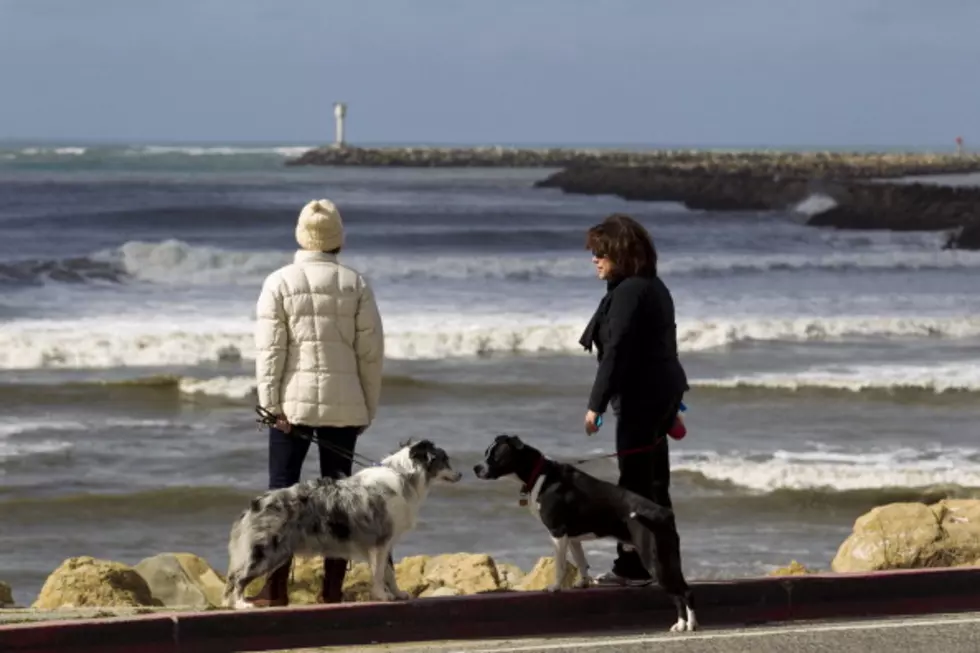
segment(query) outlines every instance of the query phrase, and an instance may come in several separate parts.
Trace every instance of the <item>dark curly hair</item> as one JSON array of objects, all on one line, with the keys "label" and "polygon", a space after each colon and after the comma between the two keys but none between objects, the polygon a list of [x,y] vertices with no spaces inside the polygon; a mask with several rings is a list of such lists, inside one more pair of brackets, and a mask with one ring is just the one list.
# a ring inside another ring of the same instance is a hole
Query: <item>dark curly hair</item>
[{"label": "dark curly hair", "polygon": [[614,265],[614,275],[626,278],[631,276],[652,277],[657,276],[657,254],[652,238],[648,232],[639,222],[627,215],[616,213],[608,216],[600,223],[590,228],[586,236],[585,248],[592,251],[593,255],[599,258],[608,258]]}]

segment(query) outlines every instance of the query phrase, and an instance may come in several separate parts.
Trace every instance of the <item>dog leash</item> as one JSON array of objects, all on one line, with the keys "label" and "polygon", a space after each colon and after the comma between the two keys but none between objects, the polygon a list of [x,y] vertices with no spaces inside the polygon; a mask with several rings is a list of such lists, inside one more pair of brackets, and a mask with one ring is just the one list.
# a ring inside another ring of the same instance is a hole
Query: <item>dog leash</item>
[{"label": "dog leash", "polygon": [[[362,467],[378,466],[379,463],[361,454],[346,449],[334,443],[319,439],[313,431],[298,427],[294,425],[289,434],[310,441]],[[256,406],[255,411],[259,416],[256,422],[265,426],[274,427],[278,417],[260,406]]]},{"label": "dog leash", "polygon": [[655,440],[653,444],[629,449],[616,451],[612,453],[581,459],[571,461],[571,464],[583,464],[613,457],[624,457],[630,455],[654,450],[666,436],[662,435]]}]

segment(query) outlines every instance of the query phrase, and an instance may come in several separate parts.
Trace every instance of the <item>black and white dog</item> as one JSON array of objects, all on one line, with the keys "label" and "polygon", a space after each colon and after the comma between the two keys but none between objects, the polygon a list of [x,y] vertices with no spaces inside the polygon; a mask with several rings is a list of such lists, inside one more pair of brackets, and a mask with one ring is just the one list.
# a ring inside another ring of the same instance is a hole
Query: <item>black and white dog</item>
[{"label": "black and white dog", "polygon": [[397,586],[393,567],[388,563],[389,553],[400,537],[415,527],[417,516],[433,481],[458,482],[462,474],[452,469],[447,453],[426,439],[412,444],[406,444],[375,466],[365,468],[350,477],[308,480],[286,488],[269,491],[254,500],[232,526],[228,548],[230,561],[224,596],[224,607],[250,607],[244,600],[244,590],[251,581],[272,572],[296,554],[368,561],[373,575],[372,599],[383,601],[409,599]]},{"label": "black and white dog", "polygon": [[682,573],[678,535],[672,511],[628,490],[585,473],[570,465],[549,459],[538,450],[524,443],[516,435],[497,435],[485,454],[485,462],[474,467],[477,478],[488,480],[512,476],[523,482],[523,493],[527,494],[527,506],[543,523],[552,537],[555,553],[555,582],[547,589],[558,592],[566,572],[566,557],[569,551],[582,576],[574,587],[586,587],[591,584],[586,557],[581,542],[595,539],[612,538],[637,551],[645,567],[672,599],[677,607],[678,619],[670,631],[694,631],[698,628],[693,595]]}]

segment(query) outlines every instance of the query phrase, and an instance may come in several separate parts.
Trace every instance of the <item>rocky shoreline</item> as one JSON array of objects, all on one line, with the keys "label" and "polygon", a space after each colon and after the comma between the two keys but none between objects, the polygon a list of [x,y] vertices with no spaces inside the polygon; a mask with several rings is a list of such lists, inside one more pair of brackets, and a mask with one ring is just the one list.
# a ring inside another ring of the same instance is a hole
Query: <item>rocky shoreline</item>
[{"label": "rocky shoreline", "polygon": [[[980,224],[980,187],[955,187],[923,183],[890,183],[839,176],[814,177],[810,176],[765,175],[754,172],[726,173],[710,173],[697,170],[680,170],[668,167],[574,167],[558,172],[535,184],[542,188],[558,188],[567,193],[593,195],[615,195],[629,200],[678,202],[694,210],[751,211],[792,210],[800,203],[816,193],[832,198],[836,206],[807,217],[807,225],[848,229],[877,229],[903,231],[964,231],[968,240],[973,225]],[[951,246],[969,246],[957,232],[951,240]]]},{"label": "rocky shoreline", "polygon": [[[149,610],[163,608],[203,610],[219,609],[225,577],[200,557],[190,553],[162,553],[146,559],[133,566],[84,556],[67,559],[49,577],[30,608],[43,611],[100,608]],[[857,519],[851,534],[841,545],[829,568],[833,573],[841,573],[934,567],[980,566],[980,499],[952,499],[930,504],[911,502],[880,505]],[[478,553],[453,553],[440,555],[405,557],[395,564],[398,586],[415,598],[468,595],[489,592],[542,591],[554,581],[554,560],[543,556],[527,573],[514,565],[494,560],[490,555]],[[322,583],[322,564],[319,559],[301,558],[295,559],[289,584],[290,602],[298,605],[315,603]],[[344,582],[344,602],[369,601],[370,578],[366,564],[353,564]],[[814,571],[794,561],[785,567],[771,571],[771,575],[809,574]],[[0,608],[14,608],[10,587],[0,582]],[[570,561],[563,586],[570,587],[579,574]],[[249,595],[260,589],[262,580],[250,586]]]},{"label": "rocky shoreline", "polygon": [[438,167],[464,167],[557,168],[613,166],[650,166],[708,174],[752,173],[759,176],[798,175],[838,178],[882,178],[921,175],[966,173],[980,171],[980,155],[917,153],[785,152],[781,151],[720,151],[679,149],[635,150],[592,148],[432,147],[392,147],[384,148],[327,146],[310,150],[285,162],[286,166]]}]

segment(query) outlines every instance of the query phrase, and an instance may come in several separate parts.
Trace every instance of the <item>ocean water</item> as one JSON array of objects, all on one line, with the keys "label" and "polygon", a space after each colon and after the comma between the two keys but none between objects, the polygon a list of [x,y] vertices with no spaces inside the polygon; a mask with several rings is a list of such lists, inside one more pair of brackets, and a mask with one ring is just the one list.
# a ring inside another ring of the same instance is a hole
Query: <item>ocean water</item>
[{"label": "ocean water", "polygon": [[[69,556],[88,555],[131,563],[161,551],[193,551],[224,571],[228,529],[243,505],[266,486],[266,436],[255,424],[252,370],[254,304],[263,276],[292,258],[296,212],[310,198],[331,197],[342,209],[349,240],[342,258],[366,273],[376,290],[385,325],[388,357],[380,416],[360,444],[362,454],[378,459],[408,437],[428,437],[446,448],[466,476],[458,486],[436,488],[423,510],[420,527],[400,544],[394,555],[480,550],[526,568],[551,549],[544,529],[519,505],[515,484],[475,480],[470,470],[497,432],[515,432],[556,459],[572,460],[612,453],[613,419],[591,439],[580,426],[596,364],[576,343],[603,290],[582,246],[585,229],[612,211],[626,211],[647,225],[655,237],[664,278],[675,296],[681,357],[691,380],[687,439],[672,443],[673,483],[685,568],[692,579],[758,575],[792,559],[826,569],[857,516],[880,502],[980,495],[980,283],[980,253],[942,251],[943,234],[840,232],[804,227],[805,213],[828,201],[814,196],[793,211],[737,214],[689,211],[678,205],[575,196],[531,187],[547,170],[397,170],[285,168],[282,160],[303,148],[181,147],[15,147],[0,148],[0,578],[12,584],[17,601],[30,604],[49,573]],[[613,546],[598,542],[586,549],[599,571],[610,563]],[[581,465],[592,473],[614,480],[615,465],[608,457]],[[317,473],[311,456],[304,476]]]}]

